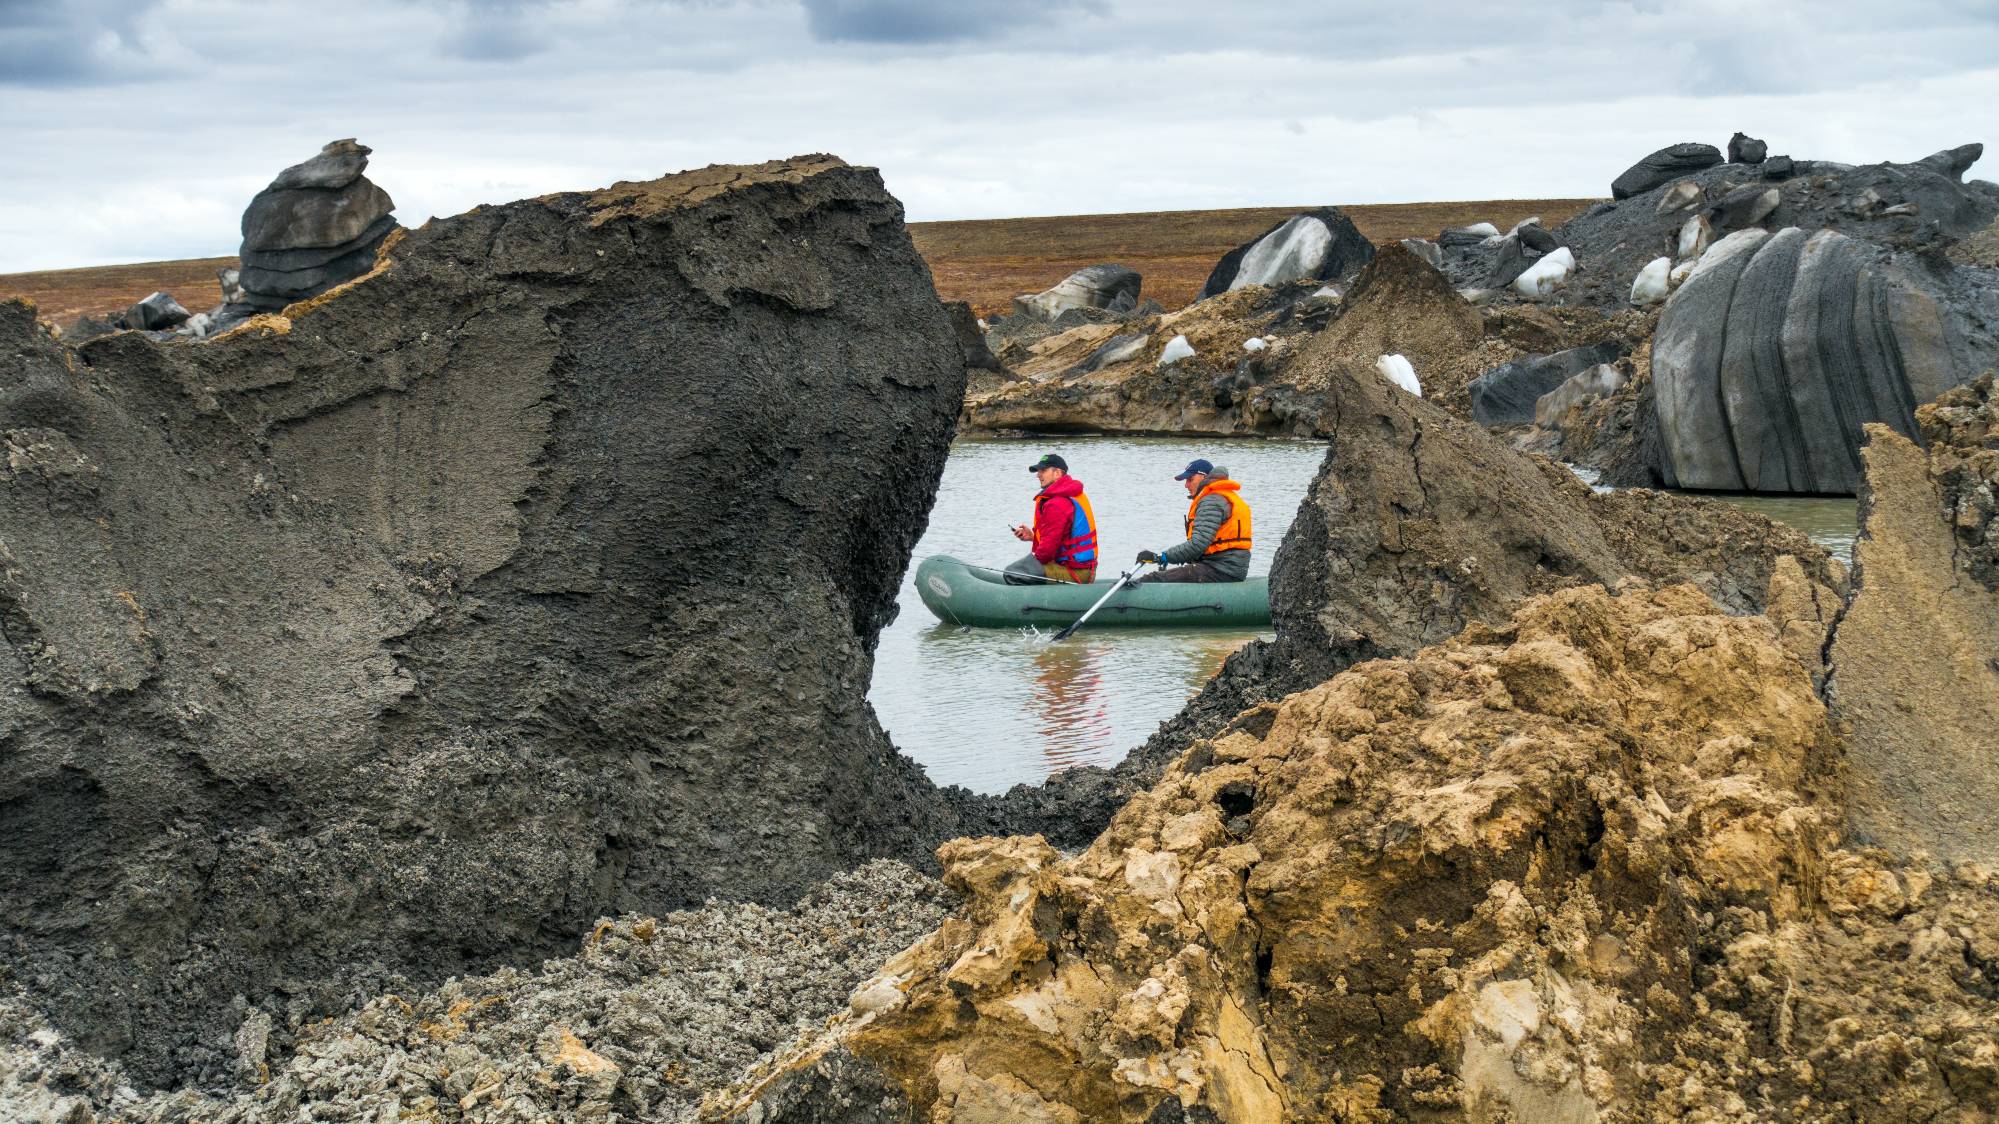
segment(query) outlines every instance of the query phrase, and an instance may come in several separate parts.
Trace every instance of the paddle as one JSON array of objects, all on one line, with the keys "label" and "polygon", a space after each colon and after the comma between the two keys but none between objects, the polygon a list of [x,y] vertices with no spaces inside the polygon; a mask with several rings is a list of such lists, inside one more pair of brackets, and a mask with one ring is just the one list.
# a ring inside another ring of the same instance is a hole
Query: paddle
[{"label": "paddle", "polygon": [[1052,637],[1051,642],[1063,640],[1080,628],[1089,618],[1121,589],[1133,581],[1133,571],[1126,571],[1121,574],[1119,581],[1113,584],[1112,588],[1078,619],[1058,632]]}]

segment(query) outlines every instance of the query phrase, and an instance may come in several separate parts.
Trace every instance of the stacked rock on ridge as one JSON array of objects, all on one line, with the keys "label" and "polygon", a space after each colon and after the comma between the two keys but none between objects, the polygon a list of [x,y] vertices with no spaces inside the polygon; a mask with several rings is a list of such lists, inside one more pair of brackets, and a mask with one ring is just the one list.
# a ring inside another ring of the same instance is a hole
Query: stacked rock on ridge
[{"label": "stacked rock on ridge", "polygon": [[122,332],[66,353],[23,304],[0,304],[4,641],[0,680],[0,931],[8,972],[70,1037],[154,1082],[228,1069],[245,1001],[274,1020],[273,1042],[348,996],[526,962],[571,947],[598,917],[733,898],[787,903],[825,875],[879,854],[923,862],[938,840],[967,829],[918,767],[897,755],[865,702],[874,646],[932,502],[965,383],[963,356],[895,202],[874,171],[811,155],[481,208],[410,233],[364,281],[282,319],[193,348]]},{"label": "stacked rock on ridge", "polygon": [[253,199],[242,218],[241,283],[248,306],[274,312],[364,274],[374,266],[376,249],[396,226],[391,197],[363,175],[371,149],[350,138],[329,143],[312,159],[286,169]]},{"label": "stacked rock on ridge", "polygon": [[1715,245],[1667,304],[1654,337],[1651,367],[1668,485],[1709,490],[1851,494],[1859,484],[1862,426],[1878,421],[1909,437],[1917,433],[1914,409],[1970,374],[1954,375],[1944,316],[1933,298],[1860,242],[1835,232],[1787,228],[1774,235],[1758,229],[1736,232]]},{"label": "stacked rock on ridge", "polygon": [[1665,184],[1682,175],[1723,163],[1722,153],[1711,144],[1687,142],[1669,146],[1653,152],[1620,174],[1612,183],[1612,199],[1622,200]]},{"label": "stacked rock on ridge", "polygon": [[1278,224],[1224,256],[1212,270],[1197,299],[1204,299],[1248,285],[1273,285],[1296,280],[1333,281],[1352,276],[1373,257],[1374,248],[1345,214],[1332,206],[1299,214]]}]

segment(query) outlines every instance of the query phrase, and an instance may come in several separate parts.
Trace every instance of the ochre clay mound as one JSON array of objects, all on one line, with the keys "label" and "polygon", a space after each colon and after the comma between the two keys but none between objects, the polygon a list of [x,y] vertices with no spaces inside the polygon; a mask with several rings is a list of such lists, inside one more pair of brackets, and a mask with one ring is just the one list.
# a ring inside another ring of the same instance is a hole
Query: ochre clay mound
[{"label": "ochre clay mound", "polygon": [[6,670],[0,693],[9,747],[0,762],[0,917],[20,981],[75,1040],[158,1080],[220,1072],[247,1004],[273,1015],[278,1036],[344,997],[569,948],[600,914],[695,904],[711,895],[788,902],[823,876],[878,854],[919,860],[962,825],[916,767],[896,755],[864,702],[873,646],[932,501],[965,377],[952,327],[876,173],[817,155],[520,202],[430,223],[385,249],[369,276],[199,346],[122,332],[67,350],[20,303],[0,307]]},{"label": "ochre clay mound", "polygon": [[1066,860],[1035,838],[961,840],[943,849],[947,880],[968,896],[963,910],[856,991],[847,1017],[708,1111],[710,1120],[841,1120],[814,1105],[874,1105],[861,1119],[1109,1121],[1768,1119],[1801,1110],[1814,1119],[1975,1119],[1999,1106],[1999,895],[1977,870],[1946,877],[1839,845],[1837,745],[1807,670],[1762,618],[1725,616],[1697,589],[1625,587],[1619,596],[1594,586],[1534,599],[1500,627],[1477,626],[1410,659],[1370,662],[1249,716],[1231,733],[1193,746],[1085,852]]},{"label": "ochre clay mound", "polygon": [[1852,761],[1855,830],[1899,850],[1926,849],[1941,859],[1999,864],[1999,565],[1999,522],[1994,516],[1999,484],[1999,403],[1989,374],[1917,411],[1929,453],[1882,425],[1869,426],[1861,535],[1856,543],[1855,590],[1828,652],[1829,694]]}]

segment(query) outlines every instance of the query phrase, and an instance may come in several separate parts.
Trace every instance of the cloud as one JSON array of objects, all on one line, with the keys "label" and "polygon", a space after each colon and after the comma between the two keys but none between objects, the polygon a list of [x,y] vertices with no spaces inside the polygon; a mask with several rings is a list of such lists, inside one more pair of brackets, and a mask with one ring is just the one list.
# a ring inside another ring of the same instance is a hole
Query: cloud
[{"label": "cloud", "polygon": [[1042,25],[1075,13],[1102,12],[1102,5],[1088,0],[802,0],[812,35],[822,41],[909,45],[946,43],[1006,35],[1022,25]]},{"label": "cloud", "polygon": [[546,29],[538,25],[538,18],[549,5],[550,0],[467,0],[445,7],[452,24],[441,39],[440,46],[447,55],[474,62],[515,62],[547,49],[549,40]]},{"label": "cloud", "polygon": [[790,0],[343,0],[336,19],[314,0],[88,0],[66,5],[0,0],[0,153],[0,271],[230,253],[241,208],[276,172],[344,136],[376,148],[370,170],[411,225],[473,206],[695,167],[825,150],[879,168],[913,220],[1217,207],[1602,194],[1622,167],[1660,145],[1748,132],[1797,157],[1859,162],[1909,158],[1989,135],[1999,81],[1999,31],[1986,0],[1773,0],[1745,9],[1734,0],[1544,0],[1529,11],[1467,0],[1407,0],[1372,6],[1181,0],[1029,0],[1026,6],[959,0],[946,6]]},{"label": "cloud", "polygon": [[81,0],[75,3],[47,3],[36,0],[0,0],[0,86],[55,87],[135,81],[160,75],[168,69],[149,19],[159,0]]}]

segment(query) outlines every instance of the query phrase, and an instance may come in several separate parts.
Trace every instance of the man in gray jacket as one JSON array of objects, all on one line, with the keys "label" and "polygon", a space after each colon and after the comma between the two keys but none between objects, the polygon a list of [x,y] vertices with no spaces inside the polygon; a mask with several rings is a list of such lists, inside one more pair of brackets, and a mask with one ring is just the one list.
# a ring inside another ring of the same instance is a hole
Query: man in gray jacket
[{"label": "man in gray jacket", "polygon": [[1249,505],[1239,496],[1239,483],[1229,479],[1226,471],[1198,458],[1174,479],[1182,482],[1191,500],[1185,520],[1187,540],[1160,552],[1140,551],[1136,560],[1141,564],[1157,562],[1174,564],[1138,579],[1142,582],[1239,582],[1248,578],[1251,556],[1252,523]]}]

